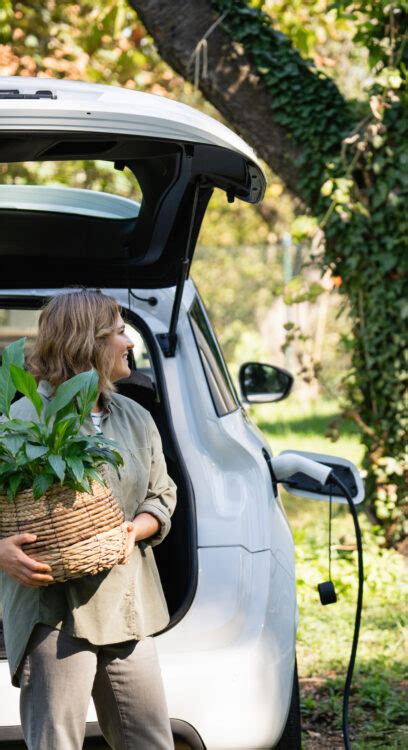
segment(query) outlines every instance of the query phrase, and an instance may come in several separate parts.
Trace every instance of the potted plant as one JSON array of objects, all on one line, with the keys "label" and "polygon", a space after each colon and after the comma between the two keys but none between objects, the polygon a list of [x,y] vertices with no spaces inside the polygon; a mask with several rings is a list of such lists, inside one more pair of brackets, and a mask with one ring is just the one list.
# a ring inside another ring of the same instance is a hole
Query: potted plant
[{"label": "potted plant", "polygon": [[[100,435],[83,435],[80,429],[96,400],[98,389],[98,374],[93,370],[78,374],[61,384],[47,403],[43,403],[33,375],[23,369],[25,337],[4,348],[0,370],[0,466],[0,537],[26,532],[37,534],[37,541],[24,547],[25,551],[37,560],[51,564],[54,581],[62,581],[110,568],[124,557],[127,534],[123,513],[112,494],[106,475],[106,464],[112,464],[118,473],[123,461],[114,441]],[[29,421],[10,417],[11,404],[17,390],[27,397],[35,407],[36,419]]]}]

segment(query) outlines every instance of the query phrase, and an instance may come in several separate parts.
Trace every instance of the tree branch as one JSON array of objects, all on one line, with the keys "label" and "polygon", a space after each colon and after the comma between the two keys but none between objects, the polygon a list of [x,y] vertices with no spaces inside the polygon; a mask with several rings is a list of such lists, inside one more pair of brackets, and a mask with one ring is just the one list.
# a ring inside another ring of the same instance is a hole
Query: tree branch
[{"label": "tree branch", "polygon": [[[249,142],[257,153],[283,181],[290,191],[298,195],[299,171],[295,162],[301,154],[301,148],[290,136],[285,128],[277,123],[271,108],[271,96],[260,80],[255,68],[244,54],[241,46],[232,41],[219,24],[207,39],[208,77],[200,76],[199,87],[205,98],[214,105],[236,132]],[[174,70],[190,82],[194,82],[194,64],[192,57],[196,46],[217,18],[212,9],[211,0],[186,0],[175,5],[173,0],[129,0],[130,4],[137,12],[140,19],[154,39],[160,55]]]}]

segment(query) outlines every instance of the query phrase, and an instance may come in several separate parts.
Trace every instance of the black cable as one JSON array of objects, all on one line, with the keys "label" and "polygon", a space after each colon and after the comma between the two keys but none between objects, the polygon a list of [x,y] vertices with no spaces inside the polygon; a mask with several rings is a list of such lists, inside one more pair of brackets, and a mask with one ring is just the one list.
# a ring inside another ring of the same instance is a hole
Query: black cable
[{"label": "black cable", "polygon": [[332,581],[331,574],[331,560],[332,556],[331,552],[332,548],[331,542],[332,534],[332,489],[330,484],[329,512],[329,560],[328,575],[329,581]]},{"label": "black cable", "polygon": [[128,289],[128,300],[129,310],[131,306],[130,303],[130,298],[131,296],[136,299],[142,301],[147,302],[150,306],[154,306],[157,305],[158,301],[157,297],[152,296],[145,298],[147,297],[141,297],[137,295],[130,289]]},{"label": "black cable", "polygon": [[353,519],[357,545],[358,559],[358,591],[355,620],[353,639],[350,657],[343,695],[342,729],[345,749],[351,750],[351,746],[349,738],[348,716],[350,691],[355,661],[358,642],[363,599],[363,587],[364,575],[363,562],[362,541],[361,532],[355,507],[350,494],[347,488],[332,470],[329,477],[341,490],[348,503]]}]

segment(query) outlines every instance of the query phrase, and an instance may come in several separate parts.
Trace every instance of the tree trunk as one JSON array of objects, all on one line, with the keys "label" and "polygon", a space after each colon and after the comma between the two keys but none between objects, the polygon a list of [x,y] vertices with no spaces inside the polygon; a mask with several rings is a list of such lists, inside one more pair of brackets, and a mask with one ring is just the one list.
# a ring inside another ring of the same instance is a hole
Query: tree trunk
[{"label": "tree trunk", "polygon": [[[205,98],[214,105],[236,132],[253,146],[259,157],[266,161],[294,195],[298,195],[299,171],[295,163],[301,152],[301,148],[275,120],[271,105],[271,98],[253,67],[238,44],[234,44],[219,24],[209,36],[207,42],[208,75],[204,76],[201,56],[199,87]],[[213,11],[210,0],[186,0],[175,5],[173,0],[128,0],[153,38],[161,56],[173,69],[187,80],[194,82],[195,65],[194,52],[197,44],[218,18]]]}]

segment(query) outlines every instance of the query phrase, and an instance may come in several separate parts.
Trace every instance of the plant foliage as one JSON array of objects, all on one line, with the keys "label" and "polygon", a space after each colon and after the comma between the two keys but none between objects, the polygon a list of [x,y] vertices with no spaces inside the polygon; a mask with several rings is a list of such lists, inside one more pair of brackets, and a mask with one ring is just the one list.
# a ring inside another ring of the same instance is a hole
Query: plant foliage
[{"label": "plant foliage", "polygon": [[351,19],[356,28],[354,42],[367,48],[371,68],[365,102],[346,102],[333,81],[317,69],[312,61],[303,59],[288,38],[274,29],[271,16],[242,0],[212,0],[215,10],[224,16],[222,25],[233,40],[241,44],[270,94],[274,116],[301,148],[300,165],[304,167],[298,193],[325,233],[325,251],[320,260],[323,269],[330,268],[342,281],[340,291],[348,296],[353,323],[352,370],[346,379],[347,413],[357,421],[366,450],[364,464],[367,474],[366,491],[373,511],[380,522],[386,526],[388,544],[395,543],[408,533],[405,438],[407,425],[406,331],[408,308],[404,295],[408,263],[408,157],[406,147],[408,135],[407,45],[408,5],[406,1],[338,0],[334,5],[340,18]]},{"label": "plant foliage", "polygon": [[[51,487],[56,484],[64,485],[78,491],[92,492],[91,480],[107,485],[100,469],[105,464],[111,464],[117,469],[124,463],[114,441],[99,435],[85,435],[80,433],[80,429],[96,400],[98,391],[98,374],[93,370],[77,374],[59,386],[50,400],[45,404],[37,390],[37,385],[33,375],[23,369],[25,337],[9,345],[4,351],[0,371],[0,412],[4,415],[0,423],[0,492],[12,501],[19,491],[32,488],[34,499],[38,499]],[[28,421],[11,417],[11,404],[17,390],[32,402],[39,421]]]}]

